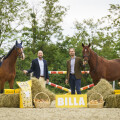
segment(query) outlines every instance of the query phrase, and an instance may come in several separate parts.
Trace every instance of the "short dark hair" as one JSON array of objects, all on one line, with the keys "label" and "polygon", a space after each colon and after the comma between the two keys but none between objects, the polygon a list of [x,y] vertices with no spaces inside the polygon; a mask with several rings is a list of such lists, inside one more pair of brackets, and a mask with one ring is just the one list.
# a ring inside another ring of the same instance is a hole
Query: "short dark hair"
[{"label": "short dark hair", "polygon": [[72,49],[75,51],[75,48],[70,48],[69,47],[69,51]]}]

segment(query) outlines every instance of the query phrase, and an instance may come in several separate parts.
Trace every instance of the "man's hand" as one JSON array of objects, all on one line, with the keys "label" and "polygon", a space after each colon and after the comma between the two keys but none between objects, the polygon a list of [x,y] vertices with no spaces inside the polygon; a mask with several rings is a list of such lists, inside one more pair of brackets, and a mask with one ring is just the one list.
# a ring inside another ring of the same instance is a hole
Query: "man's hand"
[{"label": "man's hand", "polygon": [[26,74],[29,72],[27,70],[23,70],[23,73]]},{"label": "man's hand", "polygon": [[87,61],[83,61],[83,62],[84,67],[87,63]]},{"label": "man's hand", "polygon": [[68,84],[68,80],[66,78],[65,83]]},{"label": "man's hand", "polygon": [[120,86],[120,82],[118,82],[119,87]]},{"label": "man's hand", "polygon": [[46,81],[47,85],[49,83],[49,79],[47,79]]}]

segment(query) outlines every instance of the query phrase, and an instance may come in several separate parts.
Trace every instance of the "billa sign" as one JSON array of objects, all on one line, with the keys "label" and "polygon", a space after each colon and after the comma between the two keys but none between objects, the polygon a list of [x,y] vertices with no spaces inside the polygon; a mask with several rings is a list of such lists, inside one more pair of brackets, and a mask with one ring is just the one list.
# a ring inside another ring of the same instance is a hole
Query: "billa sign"
[{"label": "billa sign", "polygon": [[83,107],[87,107],[87,94],[82,94],[78,95],[56,95],[56,107],[61,108],[76,108]]}]

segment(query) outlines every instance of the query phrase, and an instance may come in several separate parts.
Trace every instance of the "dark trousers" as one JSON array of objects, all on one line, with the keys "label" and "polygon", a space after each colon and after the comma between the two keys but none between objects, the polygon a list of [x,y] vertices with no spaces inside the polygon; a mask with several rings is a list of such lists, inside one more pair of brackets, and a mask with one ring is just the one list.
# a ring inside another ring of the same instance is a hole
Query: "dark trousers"
[{"label": "dark trousers", "polygon": [[71,90],[71,94],[75,94],[75,89],[76,87],[77,94],[81,94],[80,88],[81,86],[81,79],[76,79],[75,75],[70,74],[69,85],[70,83]]}]

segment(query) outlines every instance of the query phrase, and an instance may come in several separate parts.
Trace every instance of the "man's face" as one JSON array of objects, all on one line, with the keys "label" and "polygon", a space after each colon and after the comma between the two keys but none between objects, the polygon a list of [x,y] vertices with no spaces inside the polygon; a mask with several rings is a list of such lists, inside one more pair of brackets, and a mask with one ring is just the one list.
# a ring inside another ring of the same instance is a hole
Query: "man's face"
[{"label": "man's face", "polygon": [[70,49],[69,52],[70,57],[71,56],[75,56],[75,52],[74,49]]},{"label": "man's face", "polygon": [[42,51],[38,51],[38,57],[41,58],[43,57],[43,52]]}]

